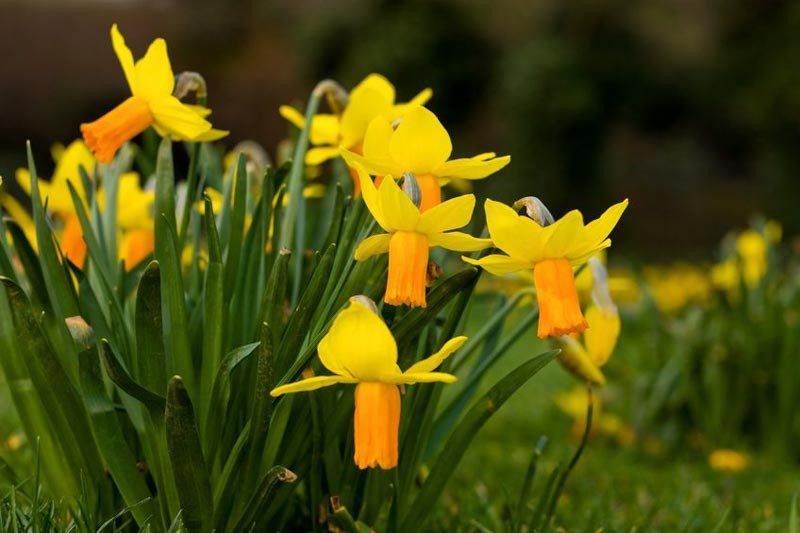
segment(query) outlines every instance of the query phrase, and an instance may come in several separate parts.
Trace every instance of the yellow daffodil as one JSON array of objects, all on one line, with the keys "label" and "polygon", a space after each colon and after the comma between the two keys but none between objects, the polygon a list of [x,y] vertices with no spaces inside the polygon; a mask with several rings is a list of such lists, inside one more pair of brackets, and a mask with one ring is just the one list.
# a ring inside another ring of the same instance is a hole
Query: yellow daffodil
[{"label": "yellow daffodil", "polygon": [[111,29],[112,45],[121,65],[132,95],[112,110],[94,122],[81,124],[80,128],[86,143],[101,163],[109,163],[121,146],[151,126],[162,136],[168,136],[174,139],[198,142],[215,140],[225,136],[227,132],[212,129],[212,125],[204,118],[210,111],[204,108],[184,104],[172,94],[175,84],[175,79],[167,52],[167,44],[160,38],[154,40],[143,57],[134,63],[133,57],[115,23]]},{"label": "yellow daffodil", "polygon": [[757,286],[767,271],[767,253],[768,243],[764,236],[751,228],[741,233],[736,240],[736,249],[742,264],[742,273],[744,281],[749,288],[753,288]]},{"label": "yellow daffodil", "polygon": [[445,359],[464,344],[466,337],[457,337],[450,340],[435,354],[414,364],[403,373],[397,365],[398,348],[390,330],[377,313],[372,302],[364,297],[353,297],[347,307],[337,315],[329,331],[318,345],[319,360],[334,375],[316,376],[278,387],[271,391],[272,396],[311,390],[340,383],[356,385],[354,426],[355,462],[360,469],[379,467],[386,469],[394,468],[398,461],[398,436],[401,406],[399,385],[427,382],[455,382],[456,376],[434,371]]},{"label": "yellow daffodil", "polygon": [[[392,305],[426,306],[425,294],[429,249],[436,246],[457,251],[475,251],[491,246],[491,240],[475,238],[463,232],[449,231],[469,224],[476,200],[473,195],[463,195],[447,201],[423,213],[389,175],[383,179],[378,190],[366,171],[358,169],[364,201],[377,222],[386,233],[371,236],[360,243],[355,252],[355,260],[360,261],[375,255],[389,252],[388,278],[384,301]],[[404,186],[412,186],[413,176],[405,178]]]},{"label": "yellow daffodil", "polygon": [[749,457],[745,454],[734,450],[726,449],[717,449],[712,452],[709,457],[709,465],[713,470],[726,473],[738,473],[748,468],[750,461]]},{"label": "yellow daffodil", "polygon": [[564,335],[585,330],[588,325],[581,311],[574,279],[573,267],[581,264],[598,251],[609,246],[612,242],[607,237],[616,225],[627,205],[627,199],[611,207],[598,219],[584,226],[582,214],[575,209],[557,221],[545,226],[526,216],[519,216],[514,209],[499,202],[488,200],[484,203],[490,236],[496,247],[509,255],[494,254],[475,260],[464,256],[465,261],[480,266],[494,275],[503,275],[524,270],[532,270],[539,306],[538,337],[543,338],[556,335]]},{"label": "yellow daffodil", "polygon": [[[425,104],[433,94],[429,88],[424,90],[407,103],[395,103],[395,88],[384,76],[373,73],[368,76],[351,90],[347,103],[339,114],[317,114],[313,117],[308,138],[313,146],[306,154],[306,163],[310,165],[318,165],[327,160],[339,156],[341,148],[361,154],[362,145],[367,127],[373,119],[380,116],[390,122],[402,117],[407,110]],[[299,111],[289,106],[281,106],[278,111],[286,119],[301,130],[305,127],[305,119]]]},{"label": "yellow daffodil", "polygon": [[652,296],[657,308],[662,312],[668,314],[676,313],[691,303],[706,303],[711,293],[711,281],[706,271],[702,268],[686,263],[677,263],[669,266],[649,266],[643,271],[648,290]]},{"label": "yellow daffodil", "polygon": [[359,164],[371,174],[378,176],[390,175],[399,176],[407,172],[414,173],[422,192],[421,212],[441,203],[441,186],[451,178],[474,179],[484,178],[500,170],[510,162],[510,156],[495,157],[495,153],[486,153],[467,158],[449,160],[452,150],[452,143],[448,133],[434,114],[423,107],[416,107],[408,110],[397,128],[393,129],[391,121],[382,116],[377,117],[369,124],[363,144],[363,156],[351,150],[342,153],[350,166]]},{"label": "yellow daffodil", "polygon": [[583,332],[583,344],[574,336],[557,336],[554,343],[562,349],[558,359],[563,366],[578,378],[591,384],[601,386],[605,384],[605,377],[600,369],[609,359],[616,345],[621,326],[618,309],[611,297],[607,271],[599,259],[592,257],[589,262],[593,280],[592,301],[587,308],[585,317],[589,327]]}]

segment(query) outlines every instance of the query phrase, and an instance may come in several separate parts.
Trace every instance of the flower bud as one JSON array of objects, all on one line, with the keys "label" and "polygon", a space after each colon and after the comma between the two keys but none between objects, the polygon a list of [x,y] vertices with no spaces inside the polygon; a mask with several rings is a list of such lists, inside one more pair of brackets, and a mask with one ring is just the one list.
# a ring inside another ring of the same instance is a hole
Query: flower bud
[{"label": "flower bud", "polygon": [[554,218],[542,201],[536,197],[532,196],[528,196],[517,200],[513,205],[513,209],[518,211],[524,207],[527,215],[541,226],[547,226],[554,223]]}]

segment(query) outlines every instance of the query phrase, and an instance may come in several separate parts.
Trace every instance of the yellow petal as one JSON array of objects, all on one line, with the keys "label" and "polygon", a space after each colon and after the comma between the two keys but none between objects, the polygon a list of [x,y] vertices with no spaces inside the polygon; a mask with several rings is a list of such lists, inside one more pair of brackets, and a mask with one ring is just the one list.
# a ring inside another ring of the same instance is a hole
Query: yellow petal
[{"label": "yellow petal", "polygon": [[599,386],[605,385],[605,378],[602,373],[591,361],[588,355],[584,349],[576,340],[571,337],[565,336],[555,338],[561,349],[558,358],[563,367],[573,374],[577,378]]},{"label": "yellow petal", "polygon": [[126,45],[123,37],[119,31],[116,22],[111,28],[112,47],[117,56],[132,94],[136,94],[137,88],[136,72],[133,57],[131,51]]},{"label": "yellow petal", "polygon": [[467,194],[451,199],[437,205],[427,210],[421,214],[417,229],[420,233],[438,233],[453,229],[460,228],[468,224],[472,216],[475,203],[475,197],[471,194]]},{"label": "yellow petal", "polygon": [[365,170],[360,166],[356,164],[353,168],[355,168],[359,177],[361,194],[369,210],[377,222],[385,231],[389,232],[393,231],[388,224],[384,216],[378,197],[378,193],[373,181]]},{"label": "yellow petal", "polygon": [[520,216],[510,207],[502,203],[487,199],[485,203],[486,220],[490,235],[496,246],[511,256],[521,261],[534,262],[541,259],[543,228],[529,218]]},{"label": "yellow petal", "polygon": [[577,245],[585,241],[585,233],[582,214],[576,210],[572,210],[563,217],[552,224],[544,228],[542,234],[543,248],[542,255],[547,258],[558,258],[565,257],[568,250],[572,249]]},{"label": "yellow petal", "polygon": [[443,361],[462,346],[467,341],[467,337],[463,336],[459,336],[449,340],[445,344],[438,352],[414,364],[405,371],[404,374],[425,373],[430,372],[437,368]]},{"label": "yellow petal", "polygon": [[306,154],[305,160],[305,164],[314,166],[319,165],[328,160],[338,157],[340,153],[340,149],[335,146],[333,147],[318,147],[309,149]]},{"label": "yellow petal", "polygon": [[192,142],[213,142],[223,138],[231,133],[227,130],[221,130],[212,128],[196,137]]},{"label": "yellow petal", "polygon": [[395,88],[384,76],[376,73],[371,73],[363,80],[351,90],[351,98],[363,91],[367,89],[374,91],[380,94],[382,98],[391,103],[395,102]]},{"label": "yellow petal", "polygon": [[390,144],[390,152],[394,160],[405,169],[419,175],[430,174],[447,160],[453,150],[449,135],[436,116],[424,107],[417,107],[408,111],[392,137]]},{"label": "yellow petal", "polygon": [[453,232],[428,234],[428,239],[430,247],[439,247],[450,250],[464,252],[483,250],[493,245],[492,239],[485,239],[477,238],[463,232],[451,231]]},{"label": "yellow petal", "polygon": [[302,130],[305,126],[305,119],[303,115],[296,109],[287,105],[283,105],[279,107],[279,114],[285,119],[298,128]]},{"label": "yellow petal", "polygon": [[391,108],[389,119],[392,120],[403,117],[409,110],[419,106],[423,106],[432,97],[433,92],[430,88],[426,88],[408,102],[396,104]]},{"label": "yellow petal", "polygon": [[362,261],[372,256],[382,254],[388,252],[392,235],[387,233],[368,237],[361,242],[354,253],[354,257],[356,261]]},{"label": "yellow petal", "polygon": [[391,154],[389,149],[392,136],[394,132],[390,122],[384,116],[379,116],[371,121],[366,131],[363,144],[363,154],[365,159],[377,165],[377,173],[382,175],[387,174],[400,175],[402,172],[392,160]]},{"label": "yellow petal", "polygon": [[188,106],[182,103],[173,96],[166,96],[150,102],[150,108],[155,121],[155,125],[163,129],[169,136],[175,140],[193,141],[211,129],[211,124],[197,114]]},{"label": "yellow petal", "polygon": [[204,118],[207,118],[213,111],[209,108],[201,105],[193,104],[184,104],[191,108],[194,112]]},{"label": "yellow petal", "polygon": [[465,256],[461,258],[466,262],[478,266],[495,275],[501,276],[519,271],[533,268],[533,264],[528,262],[523,261],[508,256],[496,254],[492,254],[476,260]]},{"label": "yellow petal", "polygon": [[507,165],[510,161],[510,156],[504,156],[487,160],[479,159],[483,154],[472,158],[454,159],[446,162],[437,169],[435,175],[442,177],[450,177],[466,179],[479,179],[484,178],[498,171]]},{"label": "yellow petal", "polygon": [[345,148],[352,148],[362,144],[367,128],[373,119],[387,112],[391,105],[391,101],[387,100],[385,95],[371,88],[365,88],[359,91],[351,93],[349,102],[341,116],[340,130],[341,146]]},{"label": "yellow petal", "polygon": [[609,312],[605,312],[594,305],[590,305],[585,312],[585,317],[590,326],[584,333],[584,340],[589,357],[593,364],[599,368],[607,362],[614,350],[621,328],[620,319],[618,313],[614,311]]},{"label": "yellow petal", "polygon": [[405,384],[424,383],[437,382],[452,383],[457,381],[456,376],[447,373],[437,372],[411,373],[406,372],[393,377],[391,382],[399,384]]},{"label": "yellow petal", "polygon": [[419,211],[408,196],[399,187],[392,177],[387,176],[381,182],[377,197],[381,212],[388,227],[393,231],[399,230],[408,231],[414,231],[418,223],[420,216]]},{"label": "yellow petal", "polygon": [[343,376],[355,378],[361,381],[382,381],[388,376],[400,373],[397,363],[397,348],[394,338],[383,320],[372,311],[356,300],[351,300],[350,305],[338,314],[328,332],[318,346],[319,357],[325,367],[334,373]]},{"label": "yellow petal", "polygon": [[[597,247],[605,240],[614,228],[628,205],[628,200],[627,199],[614,205],[609,208],[597,219],[586,225],[585,236],[587,249]],[[587,253],[583,250],[579,250],[575,253]]]},{"label": "yellow petal", "polygon": [[[29,196],[31,195],[31,180],[29,171],[25,168],[18,168],[15,173],[15,178],[17,182],[21,189]],[[40,189],[46,184],[40,182]]]},{"label": "yellow petal", "polygon": [[311,391],[328,386],[341,383],[347,383],[352,384],[358,382],[355,379],[342,376],[316,376],[307,379],[277,387],[270,392],[271,396],[276,397],[284,394],[291,393]]},{"label": "yellow petal", "polygon": [[150,44],[145,56],[135,63],[137,86],[136,96],[141,96],[148,100],[161,98],[172,94],[174,86],[174,77],[167,51],[165,39],[157,38]]},{"label": "yellow petal", "polygon": [[393,175],[400,175],[402,171],[400,173],[394,172],[397,168],[392,162],[370,159],[345,149],[341,149],[341,154],[350,168],[362,167],[368,174],[380,176]]},{"label": "yellow petal", "polygon": [[337,115],[329,114],[317,114],[312,118],[311,129],[309,136],[310,142],[315,145],[338,145],[340,141],[341,128],[340,119]]}]

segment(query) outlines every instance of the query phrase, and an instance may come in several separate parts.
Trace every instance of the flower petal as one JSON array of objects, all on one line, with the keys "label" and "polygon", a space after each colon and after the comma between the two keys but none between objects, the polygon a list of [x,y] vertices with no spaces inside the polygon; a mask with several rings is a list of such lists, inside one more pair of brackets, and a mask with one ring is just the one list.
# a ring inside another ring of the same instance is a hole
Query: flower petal
[{"label": "flower petal", "polygon": [[492,239],[477,238],[462,232],[452,231],[454,232],[428,234],[429,247],[439,247],[450,250],[464,252],[476,251],[485,249],[493,245]]},{"label": "flower petal", "polygon": [[386,95],[369,87],[365,87],[357,91],[352,91],[349,102],[342,114],[340,130],[341,146],[345,148],[352,148],[363,143],[367,129],[373,119],[387,113],[392,101],[387,100]]},{"label": "flower petal", "polygon": [[311,130],[309,133],[309,138],[312,144],[317,145],[338,145],[340,141],[340,120],[338,116],[331,114],[318,114],[313,116],[311,124]]},{"label": "flower petal", "polygon": [[390,152],[393,159],[404,169],[419,175],[430,174],[447,160],[452,151],[452,144],[449,135],[436,116],[430,111],[423,107],[417,107],[408,111],[392,137],[390,144]]},{"label": "flower petal", "polygon": [[479,266],[491,273],[495,275],[501,276],[512,273],[533,268],[533,263],[523,261],[508,256],[497,254],[492,254],[476,260],[462,255],[462,260],[468,263]]},{"label": "flower petal", "polygon": [[192,141],[197,142],[213,142],[228,136],[230,132],[227,130],[221,130],[212,128],[197,137]]},{"label": "flower petal", "polygon": [[394,131],[389,121],[381,115],[372,120],[369,125],[365,134],[363,145],[363,155],[369,161],[379,165],[380,174],[387,174],[400,175],[403,171],[397,167],[392,160],[389,147]]},{"label": "flower petal", "polygon": [[511,256],[519,260],[534,262],[541,258],[543,228],[529,218],[520,216],[510,207],[502,203],[487,199],[485,203],[486,220],[490,235],[496,246]]},{"label": "flower petal", "polygon": [[340,149],[336,146],[332,147],[325,146],[327,147],[318,147],[309,149],[306,154],[305,160],[305,164],[314,166],[319,165],[328,160],[338,157],[340,153]]},{"label": "flower petal", "polygon": [[380,209],[387,225],[391,230],[414,231],[418,223],[420,216],[419,210],[412,202],[410,198],[405,194],[392,177],[388,176],[382,180],[378,191],[377,198]]},{"label": "flower petal", "polygon": [[285,119],[293,125],[302,130],[305,126],[305,118],[298,110],[293,107],[287,105],[283,105],[279,107],[279,114]]},{"label": "flower petal", "polygon": [[597,219],[586,225],[586,240],[596,245],[606,239],[618,222],[628,205],[629,201],[626,199],[610,207]]},{"label": "flower petal", "polygon": [[211,124],[197,114],[188,106],[182,103],[172,95],[158,98],[149,103],[156,125],[168,133],[173,139],[193,141],[211,129]]},{"label": "flower petal", "polygon": [[150,44],[145,56],[135,63],[137,90],[136,94],[149,100],[171,95],[174,87],[174,77],[167,51],[167,46],[164,38],[157,38]]},{"label": "flower petal", "polygon": [[425,383],[436,382],[453,383],[457,381],[456,376],[446,373],[438,372],[410,373],[406,372],[392,378],[392,383],[403,384]]},{"label": "flower petal", "polygon": [[380,381],[382,376],[393,375],[400,372],[397,366],[397,346],[389,329],[380,317],[356,300],[351,300],[350,305],[338,314],[328,332],[318,346],[318,353],[323,365],[335,374],[355,378],[361,381]]},{"label": "flower petal", "polygon": [[[378,192],[371,177],[360,165],[357,164],[352,167],[355,168],[359,178],[361,194],[369,210],[378,224],[387,232],[391,232],[395,230],[390,227],[385,218],[378,198]],[[349,152],[343,151],[343,153],[351,153]]]},{"label": "flower petal", "polygon": [[471,194],[467,194],[448,200],[433,207],[422,213],[416,230],[423,233],[436,233],[463,227],[468,224],[472,216],[475,204],[475,197]]},{"label": "flower petal", "polygon": [[388,233],[383,233],[385,234],[373,235],[363,240],[358,246],[354,254],[355,261],[362,261],[372,256],[389,252],[389,246],[392,235]]},{"label": "flower petal", "polygon": [[317,389],[328,386],[341,383],[357,383],[357,379],[343,376],[316,376],[296,382],[287,384],[277,387],[270,392],[271,396],[276,397],[284,394],[317,390]]},{"label": "flower petal", "polygon": [[585,233],[582,214],[577,210],[572,210],[552,224],[544,228],[542,233],[543,249],[542,253],[544,257],[551,258],[556,258],[565,257],[568,250],[575,248],[576,244],[585,242]]},{"label": "flower petal", "polygon": [[116,23],[111,26],[111,32],[112,46],[122,68],[132,94],[137,94],[137,86],[136,71],[133,58],[132,53],[125,43],[124,39],[120,32]]},{"label": "flower petal", "polygon": [[460,336],[449,340],[444,345],[438,352],[414,364],[405,371],[404,374],[425,373],[430,372],[437,368],[443,361],[462,346],[467,340],[467,336]]},{"label": "flower petal", "polygon": [[498,171],[507,165],[511,160],[510,156],[504,156],[491,159],[479,159],[485,155],[481,154],[472,158],[454,159],[446,162],[437,169],[435,175],[442,177],[452,177],[466,179],[479,179],[484,178]]},{"label": "flower petal", "polygon": [[408,102],[395,104],[390,111],[390,119],[392,120],[403,117],[409,110],[419,106],[423,106],[432,97],[433,93],[432,89],[426,88]]},{"label": "flower petal", "polygon": [[382,98],[391,103],[395,102],[395,87],[383,75],[375,73],[371,73],[363,80],[351,90],[351,98],[353,94],[357,95],[361,92],[366,89],[374,91],[380,94]]}]

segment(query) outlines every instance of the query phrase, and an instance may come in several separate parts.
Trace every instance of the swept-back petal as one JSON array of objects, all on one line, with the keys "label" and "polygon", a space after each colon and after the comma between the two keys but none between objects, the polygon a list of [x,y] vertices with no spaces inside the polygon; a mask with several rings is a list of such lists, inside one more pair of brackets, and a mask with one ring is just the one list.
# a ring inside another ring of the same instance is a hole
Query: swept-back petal
[{"label": "swept-back petal", "polygon": [[111,32],[112,46],[114,51],[117,56],[132,94],[137,94],[137,83],[135,66],[132,53],[125,43],[124,39],[120,32],[116,23],[111,26]]},{"label": "swept-back petal", "polygon": [[345,148],[352,148],[362,143],[368,126],[373,119],[386,113],[391,105],[391,101],[387,100],[386,95],[371,88],[367,87],[351,94],[349,103],[342,114],[340,128],[341,146]]},{"label": "swept-back petal", "polygon": [[500,276],[524,270],[533,268],[533,263],[503,255],[496,254],[492,254],[476,260],[465,256],[461,258],[466,262],[481,267],[492,274]]},{"label": "swept-back petal", "polygon": [[420,217],[417,227],[417,231],[424,233],[437,233],[462,227],[469,223],[475,206],[475,197],[471,194],[462,195],[439,204],[423,212]]},{"label": "swept-back petal", "polygon": [[354,254],[355,261],[361,261],[375,255],[386,253],[389,251],[389,247],[392,235],[388,233],[383,234],[373,235],[363,240],[358,246]]},{"label": "swept-back petal", "polygon": [[317,376],[277,387],[270,392],[271,396],[276,397],[284,394],[291,393],[311,391],[328,386],[341,383],[347,383],[352,384],[357,383],[356,379],[338,375],[336,376]]},{"label": "swept-back petal", "polygon": [[486,159],[483,154],[471,158],[455,159],[448,161],[443,164],[434,172],[437,176],[444,177],[453,177],[465,179],[479,179],[484,178],[498,171],[507,165],[511,160],[510,156],[505,156]]},{"label": "swept-back petal", "polygon": [[366,77],[357,85],[351,90],[351,99],[355,94],[356,98],[363,91],[368,89],[378,93],[391,104],[395,102],[395,87],[382,74],[372,73]]},{"label": "swept-back petal", "polygon": [[389,121],[381,115],[373,119],[368,126],[364,137],[363,146],[363,156],[369,160],[374,161],[390,172],[381,172],[398,175],[403,172],[395,164],[392,160],[389,147],[394,131]]},{"label": "swept-back petal", "polygon": [[558,220],[543,229],[542,236],[543,247],[542,254],[546,258],[554,258],[565,257],[567,251],[584,242],[584,227],[582,214],[577,210],[572,210]]},{"label": "swept-back petal", "polygon": [[502,203],[488,199],[485,203],[486,220],[490,235],[496,246],[514,258],[525,261],[536,261],[541,257],[543,228],[529,218],[520,216],[510,207]]},{"label": "swept-back petal", "polygon": [[394,230],[414,231],[418,223],[420,216],[419,211],[408,196],[402,191],[392,177],[386,177],[381,182],[377,197],[381,212],[388,226]]},{"label": "swept-back petal", "polygon": [[310,142],[315,145],[338,145],[340,141],[340,120],[338,116],[333,114],[316,114],[312,119],[309,135]]},{"label": "swept-back petal", "polygon": [[379,176],[392,175],[400,175],[403,171],[397,172],[399,169],[393,162],[385,160],[372,159],[355,153],[349,150],[342,149],[341,154],[350,168],[362,167],[368,174]]},{"label": "swept-back petal", "polygon": [[337,315],[329,331],[318,346],[318,353],[323,365],[335,374],[355,378],[360,381],[381,381],[381,377],[401,372],[397,366],[397,346],[389,329],[380,317],[356,300],[351,300],[350,305]]},{"label": "swept-back petal", "polygon": [[462,232],[453,231],[444,233],[434,233],[428,235],[429,247],[439,247],[450,250],[464,252],[483,250],[493,245],[492,239],[487,239],[477,238]]},{"label": "swept-back petal", "polygon": [[279,114],[285,119],[298,128],[302,130],[305,126],[305,118],[298,110],[293,107],[287,105],[283,105],[279,107]]},{"label": "swept-back petal", "polygon": [[197,114],[188,106],[180,102],[176,97],[169,95],[149,102],[150,110],[154,118],[155,124],[169,134],[173,139],[193,141],[211,129],[211,124]]},{"label": "swept-back petal", "polygon": [[328,160],[338,157],[340,154],[340,148],[333,146],[335,147],[317,147],[309,149],[306,154],[305,163],[312,166],[319,165]]},{"label": "swept-back petal", "polygon": [[598,244],[607,238],[618,222],[629,203],[628,198],[623,201],[613,205],[606,210],[599,218],[586,225],[586,240],[594,245]]},{"label": "swept-back petal", "polygon": [[174,76],[167,51],[167,46],[164,38],[157,38],[150,45],[145,55],[135,65],[137,90],[135,94],[149,100],[171,95],[174,87]]},{"label": "swept-back petal", "polygon": [[[395,229],[389,225],[384,215],[378,196],[378,192],[371,177],[361,166],[356,163],[353,167],[356,169],[359,179],[361,194],[369,210],[378,224],[387,232],[391,232]],[[387,177],[386,180],[392,181],[391,177]]]},{"label": "swept-back petal", "polygon": [[449,135],[436,116],[430,111],[423,107],[415,107],[407,112],[391,139],[390,150],[393,159],[404,169],[419,175],[430,174],[447,160],[452,151],[452,144]]},{"label": "swept-back petal", "polygon": [[437,368],[443,361],[462,346],[467,340],[467,336],[460,336],[449,340],[444,345],[438,352],[414,364],[405,371],[404,374],[425,373],[430,372]]},{"label": "swept-back petal", "polygon": [[436,372],[411,373],[407,372],[392,377],[392,383],[403,384],[427,383],[436,382],[453,383],[457,381],[456,376],[446,373]]}]

